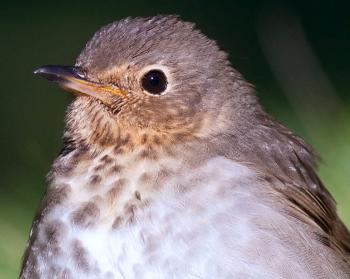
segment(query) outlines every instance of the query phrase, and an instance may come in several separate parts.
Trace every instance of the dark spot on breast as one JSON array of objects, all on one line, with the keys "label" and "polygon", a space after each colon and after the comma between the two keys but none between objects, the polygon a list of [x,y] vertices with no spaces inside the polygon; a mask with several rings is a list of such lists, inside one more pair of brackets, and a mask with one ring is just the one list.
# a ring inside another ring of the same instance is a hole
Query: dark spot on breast
[{"label": "dark spot on breast", "polygon": [[88,153],[89,149],[87,145],[86,144],[82,144],[78,147],[80,148],[75,149],[72,159],[76,161],[76,162],[85,159],[89,159]]},{"label": "dark spot on breast", "polygon": [[75,211],[71,214],[71,222],[75,225],[77,225],[83,227],[89,227],[95,225],[98,221],[99,216],[100,214],[100,210],[97,205],[93,202],[85,202]]},{"label": "dark spot on breast", "polygon": [[125,217],[128,223],[133,223],[135,220],[135,216],[137,208],[137,207],[134,203],[130,202],[129,202],[125,205],[124,209]]},{"label": "dark spot on breast", "polygon": [[113,143],[113,138],[111,130],[108,125],[104,128],[101,138],[100,143],[100,144],[104,146],[109,145],[112,143]]},{"label": "dark spot on breast", "polygon": [[162,182],[172,176],[175,175],[173,171],[171,169],[167,168],[162,168],[157,174],[157,183]]},{"label": "dark spot on breast", "polygon": [[72,256],[75,264],[80,270],[88,273],[90,271],[91,267],[89,261],[89,254],[85,248],[84,248],[79,240],[73,240],[71,245],[72,249],[71,248],[72,254]]},{"label": "dark spot on breast", "polygon": [[99,160],[102,162],[106,165],[110,164],[114,161],[113,160],[109,155],[105,155]]},{"label": "dark spot on breast", "polygon": [[161,145],[162,144],[161,140],[158,136],[154,136],[152,140],[152,142],[156,145]]},{"label": "dark spot on breast", "polygon": [[121,155],[125,153],[126,152],[124,148],[119,146],[117,146],[113,149],[115,150],[113,151],[115,155]]},{"label": "dark spot on breast", "polygon": [[130,141],[130,134],[126,133],[124,137],[120,139],[119,144],[120,145],[127,145]]},{"label": "dark spot on breast", "polygon": [[128,152],[132,152],[134,150],[135,146],[131,141],[129,144],[125,146],[125,147]]},{"label": "dark spot on breast", "polygon": [[146,184],[151,182],[152,180],[152,176],[149,172],[145,172],[141,174],[138,180],[140,182],[138,183]]},{"label": "dark spot on breast", "polygon": [[170,169],[166,168],[162,168],[157,174],[155,181],[153,184],[155,189],[157,190],[160,189],[165,182],[170,177],[174,175],[174,172]]},{"label": "dark spot on breast", "polygon": [[59,243],[67,232],[67,226],[61,221],[57,220],[49,222],[45,227],[44,230],[46,241],[52,243]]},{"label": "dark spot on breast", "polygon": [[120,155],[126,153],[124,152],[129,152],[133,150],[134,148],[134,144],[130,135],[130,134],[127,133],[124,137],[120,137],[117,142],[117,143],[114,148],[114,151],[113,151],[115,155]]},{"label": "dark spot on breast", "polygon": [[115,187],[123,187],[127,185],[128,181],[126,178],[121,178],[117,180],[113,185]]},{"label": "dark spot on breast", "polygon": [[123,222],[123,218],[121,216],[117,216],[114,221],[112,225],[112,229],[116,229],[120,227],[120,226]]},{"label": "dark spot on breast", "polygon": [[43,201],[41,209],[42,209],[42,214],[45,214],[45,212],[50,210],[55,206],[62,203],[63,201],[67,199],[70,192],[71,192],[71,188],[68,184],[64,183],[57,185],[49,187],[49,188]]},{"label": "dark spot on breast", "polygon": [[147,200],[143,199],[142,202],[141,201],[138,205],[138,209],[141,210],[142,210],[150,206],[150,202],[151,204],[150,200]]},{"label": "dark spot on breast", "polygon": [[72,142],[72,141],[68,139],[64,139],[65,141],[65,146],[61,152],[59,158],[68,158],[65,160],[59,160],[61,159],[56,160],[48,176],[48,181],[52,181],[56,175],[64,175],[68,176],[72,174],[75,168],[79,166],[80,162],[84,162],[86,160],[90,159],[89,149],[85,143],[76,142],[76,141]]},{"label": "dark spot on breast", "polygon": [[108,169],[108,174],[117,174],[121,173],[121,172],[123,168],[121,165],[116,165],[118,164],[111,166],[109,170]]},{"label": "dark spot on breast", "polygon": [[61,163],[53,166],[53,168],[49,175],[49,177],[53,177],[57,175],[65,175],[67,176],[72,175],[73,171],[76,167],[77,166],[75,161],[73,160],[71,160],[64,163]]},{"label": "dark spot on breast", "polygon": [[38,240],[36,243],[37,248],[44,256],[48,258],[55,257],[63,253],[61,246],[61,242],[67,232],[67,226],[62,222],[58,220],[55,220],[48,223],[41,224],[42,229],[40,230]]},{"label": "dark spot on breast", "polygon": [[124,189],[127,182],[127,180],[122,178],[122,179],[117,180],[116,182],[112,184],[111,189],[107,192],[106,197],[109,202],[113,204],[121,194]]},{"label": "dark spot on breast", "polygon": [[89,178],[88,185],[93,188],[94,188],[102,181],[102,177],[99,175],[95,175],[97,174],[93,175]]},{"label": "dark spot on breast", "polygon": [[138,155],[138,159],[141,160],[157,160],[158,158],[158,154],[154,149],[149,147],[150,148],[145,149],[141,151],[140,152]]},{"label": "dark spot on breast", "polygon": [[[95,141],[99,138],[100,134],[99,130],[100,131],[103,131],[102,125],[103,125],[103,115],[99,115],[99,116],[96,121],[95,120],[95,115],[94,117],[94,121],[90,121],[95,123],[95,133],[91,135],[94,136],[93,140]],[[106,123],[104,124],[105,126],[106,124]]]},{"label": "dark spot on breast", "polygon": [[148,135],[147,134],[143,134],[141,137],[141,144],[143,145],[147,143],[148,139]]},{"label": "dark spot on breast", "polygon": [[139,191],[135,191],[135,196],[137,200],[141,200],[141,195]]},{"label": "dark spot on breast", "polygon": [[104,164],[99,164],[93,168],[94,173],[95,172],[98,172],[102,170],[105,166]]}]

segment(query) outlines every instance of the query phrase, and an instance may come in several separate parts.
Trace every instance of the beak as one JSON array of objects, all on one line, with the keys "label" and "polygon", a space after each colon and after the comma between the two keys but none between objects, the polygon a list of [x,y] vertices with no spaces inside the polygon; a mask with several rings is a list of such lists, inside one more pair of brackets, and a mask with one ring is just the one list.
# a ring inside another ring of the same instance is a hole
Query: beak
[{"label": "beak", "polygon": [[108,84],[103,84],[91,81],[88,80],[83,72],[77,67],[48,65],[49,66],[43,66],[35,70],[34,73],[39,75],[45,78],[58,84],[62,88],[67,91],[69,91],[79,95],[81,94],[91,96],[98,99],[107,104],[111,104],[111,98],[114,94],[124,98],[127,93],[116,86]]}]

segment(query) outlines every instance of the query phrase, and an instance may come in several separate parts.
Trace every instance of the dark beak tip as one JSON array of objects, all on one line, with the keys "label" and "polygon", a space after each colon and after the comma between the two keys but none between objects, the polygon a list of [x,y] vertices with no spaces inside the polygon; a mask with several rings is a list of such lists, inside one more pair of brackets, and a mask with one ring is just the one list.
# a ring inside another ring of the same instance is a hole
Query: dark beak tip
[{"label": "dark beak tip", "polygon": [[46,78],[50,77],[63,78],[69,76],[74,76],[82,78],[82,77],[79,73],[78,68],[77,68],[73,66],[51,65],[47,65],[39,67],[33,71],[34,74],[42,76]]},{"label": "dark beak tip", "polygon": [[40,68],[36,68],[33,72],[35,75],[44,73],[45,71],[44,72],[44,67],[38,67]]},{"label": "dark beak tip", "polygon": [[60,67],[56,66],[47,65],[43,66],[37,68],[32,72],[36,75],[39,75],[45,77],[53,75],[52,76],[59,74],[61,71]]}]

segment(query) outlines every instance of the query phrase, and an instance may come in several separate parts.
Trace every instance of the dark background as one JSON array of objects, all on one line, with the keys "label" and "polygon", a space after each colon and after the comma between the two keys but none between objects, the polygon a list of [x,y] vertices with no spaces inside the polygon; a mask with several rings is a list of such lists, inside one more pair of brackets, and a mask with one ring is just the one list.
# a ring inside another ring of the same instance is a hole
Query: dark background
[{"label": "dark background", "polygon": [[211,38],[215,39],[224,50],[230,53],[230,59],[234,67],[244,74],[246,78],[256,86],[259,98],[268,112],[313,145],[323,158],[319,174],[337,201],[340,214],[346,223],[350,226],[350,187],[350,98],[349,94],[350,62],[350,34],[349,8],[344,1],[293,1],[185,1],[129,1],[87,1],[65,4],[61,1],[26,3],[14,2],[2,3],[0,7],[0,59],[1,67],[0,71],[1,167],[0,202],[0,278],[17,278],[20,260],[30,228],[31,221],[36,207],[45,189],[45,176],[62,145],[61,137],[65,107],[72,97],[48,82],[33,75],[33,69],[44,64],[74,64],[75,58],[87,41],[97,29],[106,24],[127,16],[145,16],[161,14],[177,14],[186,20],[195,22],[200,29]]}]

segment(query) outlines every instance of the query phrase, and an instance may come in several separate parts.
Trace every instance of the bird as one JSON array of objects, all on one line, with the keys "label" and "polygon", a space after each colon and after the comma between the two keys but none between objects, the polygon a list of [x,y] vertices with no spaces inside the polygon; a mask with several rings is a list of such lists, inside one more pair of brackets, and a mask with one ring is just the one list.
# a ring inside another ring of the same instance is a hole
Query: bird
[{"label": "bird", "polygon": [[228,56],[215,41],[204,35],[193,23],[185,21],[175,15],[159,15],[151,17],[130,17],[113,22],[97,31],[79,54],[74,66],[47,65],[36,69],[34,73],[53,82],[75,96],[66,111],[62,150],[54,162],[47,178],[47,189],[35,215],[22,263],[20,278],[264,278],[350,278],[350,234],[337,214],[335,201],[316,174],[319,157],[312,147],[264,111],[257,98],[254,87],[229,63]]}]

